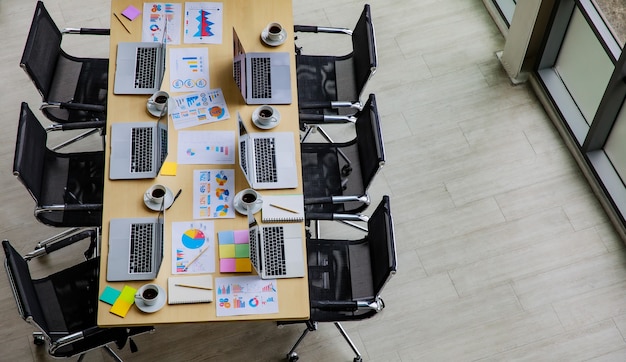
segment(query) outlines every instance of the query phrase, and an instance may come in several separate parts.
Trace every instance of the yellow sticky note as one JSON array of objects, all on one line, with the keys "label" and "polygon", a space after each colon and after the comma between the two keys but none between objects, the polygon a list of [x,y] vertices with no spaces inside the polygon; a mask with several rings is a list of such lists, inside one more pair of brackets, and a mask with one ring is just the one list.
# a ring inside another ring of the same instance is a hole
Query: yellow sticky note
[{"label": "yellow sticky note", "polygon": [[161,169],[160,173],[161,175],[170,176],[175,176],[177,173],[177,163],[175,162],[169,161],[165,161],[162,166]]},{"label": "yellow sticky note", "polygon": [[124,286],[119,296],[110,309],[110,312],[117,315],[124,318],[134,303],[134,300],[137,289],[133,288],[129,286]]},{"label": "yellow sticky note", "polygon": [[228,244],[224,245],[219,245],[219,257],[222,258],[235,258],[235,244]]}]

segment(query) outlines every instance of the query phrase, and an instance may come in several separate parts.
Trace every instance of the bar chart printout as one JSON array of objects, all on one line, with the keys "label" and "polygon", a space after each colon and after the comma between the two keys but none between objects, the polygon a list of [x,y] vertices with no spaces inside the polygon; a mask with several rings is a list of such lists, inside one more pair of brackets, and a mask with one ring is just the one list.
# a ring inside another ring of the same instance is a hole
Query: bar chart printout
[{"label": "bar chart printout", "polygon": [[278,313],[277,284],[275,279],[267,280],[261,279],[257,276],[246,276],[242,277],[224,277],[215,279],[215,286],[216,316],[226,316],[256,314],[269,314]]}]

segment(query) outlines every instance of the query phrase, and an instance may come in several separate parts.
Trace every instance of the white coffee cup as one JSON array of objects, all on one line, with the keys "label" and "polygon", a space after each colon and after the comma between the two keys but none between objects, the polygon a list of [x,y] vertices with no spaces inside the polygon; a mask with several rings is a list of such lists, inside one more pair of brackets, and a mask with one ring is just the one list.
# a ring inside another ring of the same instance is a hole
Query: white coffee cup
[{"label": "white coffee cup", "polygon": [[263,105],[258,108],[258,114],[257,121],[260,125],[265,126],[269,126],[275,124],[278,120],[274,108],[268,105]]},{"label": "white coffee cup", "polygon": [[164,198],[167,192],[167,188],[163,185],[159,184],[155,184],[146,190],[145,194],[145,198],[150,202],[156,204],[161,204],[164,200]]},{"label": "white coffee cup", "polygon": [[148,105],[160,112],[165,108],[168,102],[169,96],[168,92],[162,91],[156,91],[148,100]]},{"label": "white coffee cup", "polygon": [[267,25],[267,38],[272,41],[279,41],[283,40],[283,28],[281,24],[274,22]]},{"label": "white coffee cup", "polygon": [[244,190],[240,193],[240,204],[247,210],[251,210],[257,205],[262,204],[262,198],[260,194],[254,189],[249,188]]},{"label": "white coffee cup", "polygon": [[138,289],[136,296],[136,298],[140,299],[144,304],[149,306],[155,304],[158,298],[159,292],[159,287],[155,284],[145,284]]}]

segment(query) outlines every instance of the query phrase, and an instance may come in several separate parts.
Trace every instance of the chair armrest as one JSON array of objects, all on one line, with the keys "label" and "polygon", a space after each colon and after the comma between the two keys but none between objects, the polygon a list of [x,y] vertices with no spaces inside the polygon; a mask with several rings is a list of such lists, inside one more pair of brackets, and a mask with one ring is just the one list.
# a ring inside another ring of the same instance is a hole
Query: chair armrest
[{"label": "chair armrest", "polygon": [[299,121],[309,124],[327,124],[334,123],[338,124],[347,123],[355,123],[357,119],[353,116],[326,115],[319,114],[299,113]]},{"label": "chair armrest", "polygon": [[64,131],[69,130],[88,129],[101,128],[105,127],[106,123],[105,121],[86,121],[84,122],[77,122],[58,124],[54,124],[47,127],[45,131]]},{"label": "chair armrest", "polygon": [[352,214],[330,213],[319,213],[312,212],[308,213],[305,213],[305,218],[308,220],[319,220],[342,221],[353,221],[366,222],[370,219],[367,215],[359,214]]},{"label": "chair armrest", "polygon": [[361,110],[363,106],[360,102],[338,101],[321,101],[317,102],[300,102],[298,105],[299,109],[314,109],[335,108],[352,108],[356,110]]},{"label": "chair armrest", "polygon": [[106,112],[106,107],[102,105],[85,104],[81,103],[69,102],[46,102],[41,105],[40,109],[49,108],[56,108],[74,110],[80,110],[94,112]]},{"label": "chair armrest", "polygon": [[304,205],[319,204],[325,204],[334,203],[332,204],[351,202],[358,202],[363,203],[369,205],[371,201],[368,194],[360,196],[337,196],[315,197],[304,198]]},{"label": "chair armrest", "polygon": [[294,32],[318,33],[326,33],[339,34],[352,35],[352,30],[350,29],[338,27],[323,27],[319,26],[299,25],[294,25]]},{"label": "chair armrest", "polygon": [[33,251],[25,255],[24,258],[26,261],[42,256],[47,255],[53,252],[61,249],[65,247],[88,238],[90,239],[90,249],[95,246],[98,230],[96,229],[88,229],[64,238],[52,241],[40,246]]},{"label": "chair armrest", "polygon": [[35,210],[35,215],[45,212],[58,211],[85,211],[102,210],[102,204],[57,204],[55,205],[43,205]]},{"label": "chair armrest", "polygon": [[106,28],[65,28],[61,30],[62,35],[63,34],[71,34],[92,35],[110,35],[110,29]]}]

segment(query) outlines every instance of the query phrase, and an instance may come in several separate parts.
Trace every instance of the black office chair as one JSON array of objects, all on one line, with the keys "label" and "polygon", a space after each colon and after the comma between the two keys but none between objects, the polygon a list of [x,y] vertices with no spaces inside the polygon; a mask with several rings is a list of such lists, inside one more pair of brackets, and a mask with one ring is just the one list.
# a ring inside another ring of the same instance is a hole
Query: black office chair
[{"label": "black office chair", "polygon": [[343,56],[325,55],[304,55],[301,48],[296,49],[296,63],[299,107],[301,112],[306,113],[349,114],[362,107],[360,101],[362,92],[377,68],[377,57],[375,35],[371,17],[370,6],[366,4],[354,29],[298,25],[294,25],[295,32],[346,34],[352,36],[352,53]]},{"label": "black office chair", "polygon": [[50,16],[42,1],[38,1],[20,64],[32,80],[43,99],[42,112],[52,121],[56,123],[68,123],[90,121],[99,121],[102,128],[106,119],[106,106],[108,87],[108,59],[75,57],[68,54],[61,48],[62,34],[82,34],[109,35],[109,29],[95,29],[87,28],[59,30]]},{"label": "black office chair", "polygon": [[102,214],[102,193],[104,181],[104,151],[98,151],[75,153],[61,153],[47,148],[47,133],[26,103],[22,103],[18,128],[13,167],[13,172],[24,185],[36,202],[35,213],[37,219],[44,224],[61,227],[71,227],[100,226]]},{"label": "black office chair", "polygon": [[370,217],[368,223],[368,234],[360,240],[307,239],[309,292],[310,304],[310,318],[306,323],[307,327],[287,355],[289,362],[298,360],[296,349],[308,332],[316,330],[318,322],[333,322],[355,353],[354,362],[363,360],[360,353],[341,325],[340,321],[352,321],[366,319],[374,316],[383,309],[385,305],[380,295],[389,278],[397,272],[397,260],[393,224],[388,195],[384,197]]},{"label": "black office chair", "polygon": [[5,265],[10,284],[21,316],[25,321],[38,329],[34,334],[34,343],[39,345],[47,343],[49,355],[56,358],[66,358],[79,355],[78,361],[82,360],[86,352],[98,348],[103,348],[117,361],[122,361],[107,344],[115,343],[120,350],[130,340],[131,351],[136,351],[136,346],[130,338],[136,335],[153,331],[154,327],[116,328],[99,328],[96,323],[98,303],[99,257],[93,258],[40,279],[32,279],[27,261],[13,247],[8,240],[3,240],[2,245],[6,256]]},{"label": "black office chair", "polygon": [[371,94],[362,110],[356,115],[355,128],[356,137],[350,141],[338,143],[330,142],[301,142],[301,154],[303,178],[303,189],[305,205],[305,215],[307,219],[319,219],[335,213],[359,213],[369,206],[369,198],[367,191],[375,176],[385,163],[384,145],[375,96]]}]

